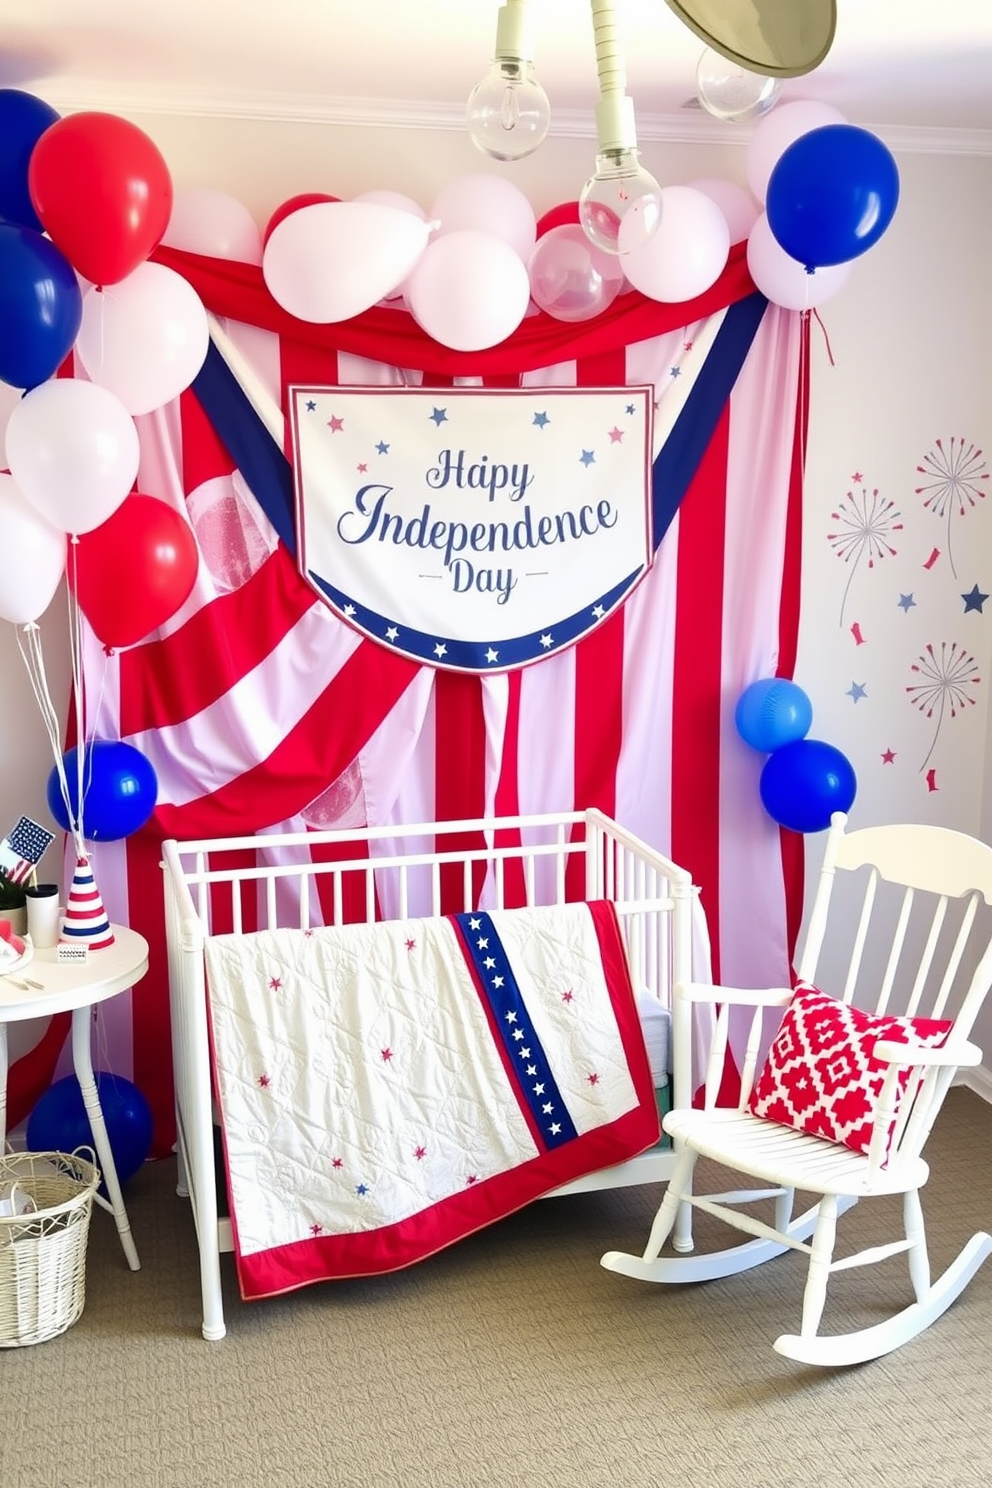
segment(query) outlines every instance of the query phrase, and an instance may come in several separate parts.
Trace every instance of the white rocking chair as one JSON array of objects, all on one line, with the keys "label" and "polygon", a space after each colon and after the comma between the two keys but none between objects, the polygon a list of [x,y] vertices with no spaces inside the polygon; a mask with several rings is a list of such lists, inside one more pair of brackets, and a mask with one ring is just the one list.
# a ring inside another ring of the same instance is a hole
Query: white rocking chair
[{"label": "white rocking chair", "polygon": [[[642,1257],[610,1251],[600,1261],[609,1270],[649,1282],[692,1283],[746,1270],[792,1248],[809,1255],[800,1331],[774,1340],[777,1352],[804,1363],[833,1366],[859,1363],[882,1355],[917,1336],[950,1306],[992,1250],[992,1235],[975,1233],[939,1279],[931,1280],[919,1191],[930,1174],[922,1150],[957,1068],[981,1063],[982,1053],[967,1037],[992,982],[992,942],[976,919],[980,901],[992,906],[992,847],[958,832],[926,824],[882,826],[846,833],[846,816],[837,813],[831,824],[797,981],[822,987],[841,956],[840,1002],[819,998],[826,1021],[863,1024],[876,1034],[867,1120],[859,1129],[864,1151],[840,1144],[838,1110],[821,1100],[852,1070],[850,1051],[834,1045],[825,1064],[805,1057],[831,1038],[816,1021],[817,993],[797,995],[790,989],[747,991],[719,986],[686,985],[675,995],[718,1005],[701,1109],[675,1109],[662,1122],[677,1148],[678,1160]],[[915,1301],[879,1324],[833,1336],[819,1334],[829,1277],[836,1271],[874,1263],[906,1251]],[[903,1194],[904,1233],[892,1242],[833,1260],[837,1216],[861,1199]],[[687,1221],[689,1204],[754,1237],[712,1254],[659,1255],[671,1235],[675,1251],[693,1249]],[[737,1107],[718,1106],[733,1011],[751,1007]],[[701,1155],[770,1187],[706,1195],[692,1193],[693,1170]],[[762,1072],[757,1076],[764,1010],[789,1006]],[[946,1031],[878,1028],[874,1018],[954,1019]],[[817,1094],[821,1099],[813,1133],[794,1128],[790,1099],[807,1108]],[[792,1217],[796,1189],[821,1198],[802,1215]],[[770,1224],[749,1212],[759,1200],[775,1201]],[[860,909],[846,901],[868,871]],[[795,1024],[801,1006],[814,1009],[812,1023]],[[862,980],[874,983],[874,997],[859,995]],[[751,1110],[753,1089],[758,1110],[774,1109],[779,1120]],[[854,943],[848,956],[839,945]]]}]

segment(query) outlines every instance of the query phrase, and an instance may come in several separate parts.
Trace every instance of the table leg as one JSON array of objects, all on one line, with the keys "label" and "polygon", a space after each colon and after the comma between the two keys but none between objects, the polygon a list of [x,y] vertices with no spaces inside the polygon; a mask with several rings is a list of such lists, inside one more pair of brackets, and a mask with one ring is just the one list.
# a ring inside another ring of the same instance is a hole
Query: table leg
[{"label": "table leg", "polygon": [[74,1010],[72,1016],[72,1040],[74,1069],[91,1129],[99,1165],[106,1188],[122,1246],[129,1265],[133,1271],[141,1268],[122,1197],[92,1065],[90,1020],[91,1008],[87,1005]]}]

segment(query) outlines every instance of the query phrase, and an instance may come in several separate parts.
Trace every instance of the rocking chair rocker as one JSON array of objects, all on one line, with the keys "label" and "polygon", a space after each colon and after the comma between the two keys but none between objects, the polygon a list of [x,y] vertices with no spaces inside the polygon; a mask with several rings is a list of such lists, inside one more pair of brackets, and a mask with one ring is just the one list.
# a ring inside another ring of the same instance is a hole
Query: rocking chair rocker
[{"label": "rocking chair rocker", "polygon": [[[846,832],[847,817],[839,813],[832,820],[795,989],[752,991],[692,984],[676,988],[676,996],[718,1007],[701,1109],[675,1109],[663,1119],[679,1157],[642,1257],[609,1251],[600,1263],[612,1271],[649,1282],[686,1283],[733,1275],[795,1248],[809,1256],[800,1332],[777,1337],[774,1349],[799,1362],[831,1366],[855,1364],[880,1356],[916,1337],[951,1305],[992,1250],[992,1235],[976,1232],[941,1276],[931,1281],[920,1192],[930,1172],[921,1152],[958,1068],[980,1064],[982,1051],[967,1038],[992,982],[992,939],[975,924],[980,901],[992,906],[992,848],[962,833],[929,825],[891,825]],[[881,1323],[838,1336],[818,1332],[832,1273],[877,1262],[906,1251],[915,1301]],[[837,1218],[859,1200],[902,1194],[904,1234],[889,1242],[834,1260]],[[752,1237],[713,1254],[660,1256],[670,1235],[675,1250],[692,1251],[687,1206],[699,1208]],[[717,1105],[735,1009],[750,1008],[737,1107]],[[692,1193],[693,1168],[701,1155],[769,1186],[700,1196]],[[841,997],[826,997],[813,983],[826,980],[839,954],[838,921],[855,926],[852,949],[836,980]],[[757,1079],[765,1009],[786,1010]],[[810,1209],[793,1218],[795,1190],[821,1197]],[[845,901],[868,872],[859,914]],[[751,1212],[762,1199],[775,1203],[771,1224]],[[870,979],[877,988],[868,1014],[858,988]]]}]

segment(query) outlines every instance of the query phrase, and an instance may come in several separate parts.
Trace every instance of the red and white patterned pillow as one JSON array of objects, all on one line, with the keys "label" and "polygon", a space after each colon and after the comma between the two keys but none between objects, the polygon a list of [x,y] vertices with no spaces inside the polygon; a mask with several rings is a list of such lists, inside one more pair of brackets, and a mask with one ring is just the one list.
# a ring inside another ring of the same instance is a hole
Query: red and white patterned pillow
[{"label": "red and white patterned pillow", "polygon": [[[787,1008],[764,1067],[753,1088],[748,1105],[753,1114],[848,1147],[858,1153],[867,1153],[873,1132],[876,1107],[887,1066],[873,1056],[877,1041],[911,1042],[937,1048],[944,1043],[953,1024],[948,1020],[869,1015],[819,991],[809,984],[799,983]],[[908,1070],[900,1073],[902,1089],[908,1079]]]}]

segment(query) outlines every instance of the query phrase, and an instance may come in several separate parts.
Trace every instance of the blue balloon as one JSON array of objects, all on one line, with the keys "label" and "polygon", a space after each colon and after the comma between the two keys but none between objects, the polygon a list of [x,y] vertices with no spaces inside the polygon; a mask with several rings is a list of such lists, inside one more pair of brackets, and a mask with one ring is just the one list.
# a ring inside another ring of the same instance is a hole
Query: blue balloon
[{"label": "blue balloon", "polygon": [[[150,1150],[153,1132],[153,1118],[146,1098],[130,1081],[109,1072],[98,1072],[95,1076],[100,1104],[119,1182],[123,1185],[142,1166]],[[80,1146],[93,1146],[92,1132],[76,1077],[71,1075],[57,1081],[40,1097],[28,1119],[26,1137],[29,1150],[71,1153]],[[101,1182],[100,1190],[106,1198],[106,1189]]]},{"label": "blue balloon", "polygon": [[899,198],[899,174],[894,158],[885,145],[869,131],[845,123],[816,128],[799,137],[783,152],[770,174],[766,198],[767,221],[774,237],[788,255],[810,268],[846,263],[876,244],[892,220]]},{"label": "blue balloon", "polygon": [[[125,838],[137,831],[149,820],[157,801],[158,785],[156,773],[148,758],[130,744],[114,741],[95,741],[85,746],[83,766],[83,787],[82,834],[88,841],[110,841]],[[53,768],[47,782],[46,793],[49,809],[54,819],[64,831],[72,829],[57,770]],[[78,820],[77,747],[64,753],[63,760],[73,818]]]},{"label": "blue balloon", "polygon": [[29,190],[28,177],[30,157],[39,137],[61,117],[53,108],[35,95],[16,89],[0,89],[0,218],[41,232],[43,226],[34,209]]},{"label": "blue balloon", "polygon": [[853,767],[841,751],[828,743],[804,738],[785,745],[771,754],[762,769],[759,785],[761,800],[768,814],[780,825],[800,833],[816,832],[828,828],[833,812],[848,812],[856,794],[857,782]]},{"label": "blue balloon", "polygon": [[23,226],[0,222],[0,379],[19,389],[30,389],[49,379],[56,371],[76,340],[82,317],[82,294],[74,271],[60,251],[39,232]]},{"label": "blue balloon", "polygon": [[750,684],[741,695],[735,708],[735,724],[740,737],[753,748],[761,752],[769,753],[806,735],[812,722],[813,710],[807,694],[795,683],[785,678],[765,678]]}]

